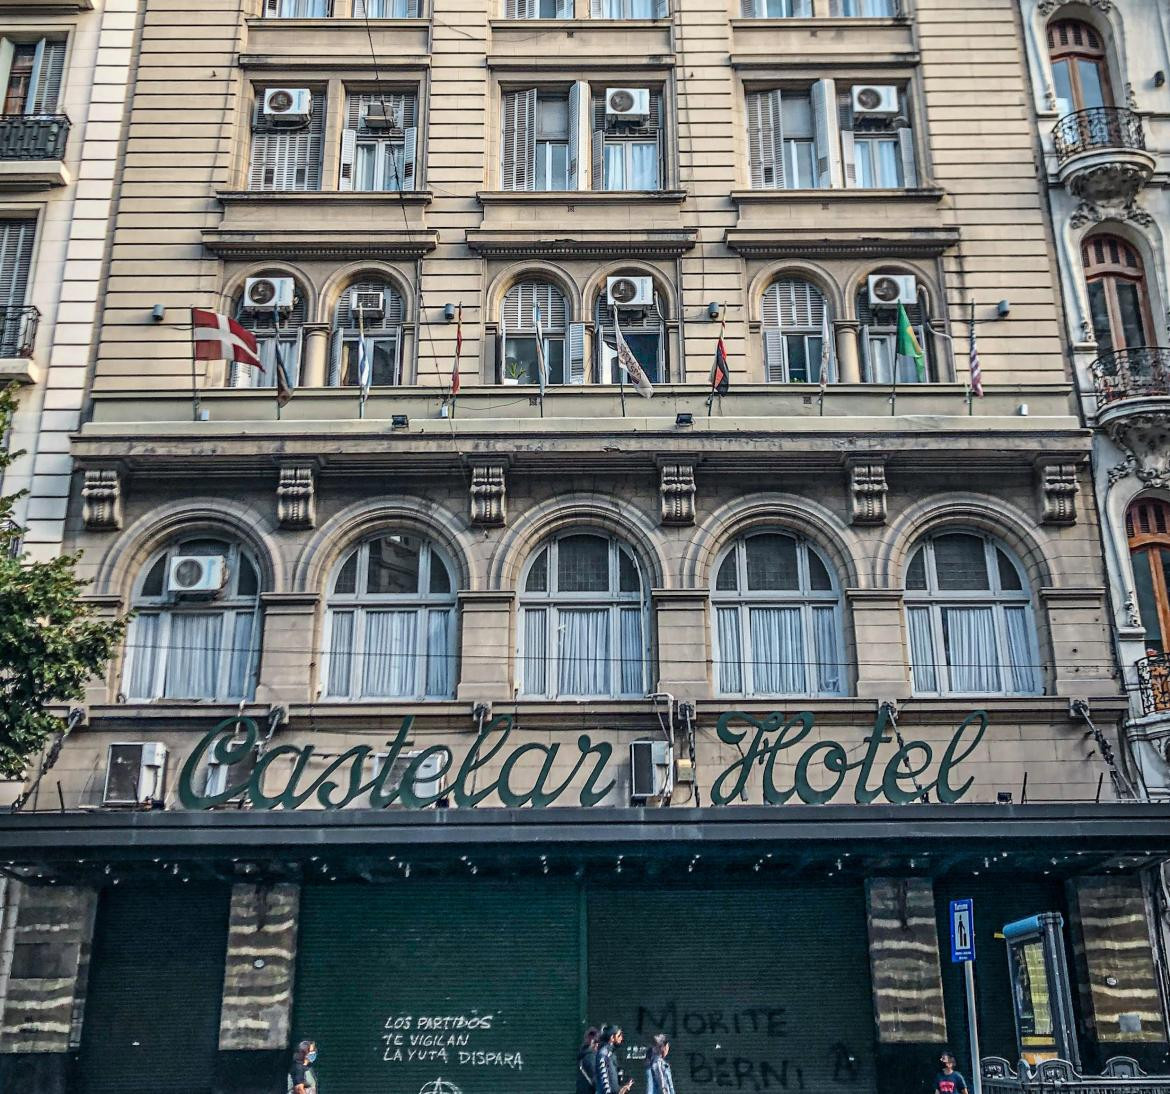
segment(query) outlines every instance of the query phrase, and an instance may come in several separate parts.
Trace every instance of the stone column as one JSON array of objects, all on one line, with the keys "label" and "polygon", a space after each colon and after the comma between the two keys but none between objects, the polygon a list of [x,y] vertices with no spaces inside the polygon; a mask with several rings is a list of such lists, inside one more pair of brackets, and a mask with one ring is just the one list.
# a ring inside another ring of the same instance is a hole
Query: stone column
[{"label": "stone column", "polygon": [[319,595],[315,593],[285,593],[269,592],[261,594],[264,612],[260,675],[256,690],[256,702],[263,704],[284,704],[309,702],[315,698],[315,689],[323,671],[321,650],[325,640],[318,626]]},{"label": "stone column", "polygon": [[838,320],[833,323],[836,339],[839,382],[846,384],[856,384],[861,382],[859,350],[859,323],[854,320]]},{"label": "stone column", "polygon": [[[464,591],[459,594],[461,614],[461,652],[457,698],[473,702],[485,700],[507,700],[513,697],[514,632],[512,624],[514,593],[510,591]],[[514,675],[519,686],[519,666]]]},{"label": "stone column", "polygon": [[[85,684],[85,695],[81,705],[89,706],[107,704],[121,690],[118,683],[125,659],[125,647],[123,642],[119,655],[112,657],[106,671],[105,677],[92,677]],[[125,608],[123,597],[116,595],[87,594],[78,598],[93,610],[96,617],[102,621],[111,621],[123,613]]]},{"label": "stone column", "polygon": [[330,328],[328,324],[306,324],[301,328],[304,341],[305,354],[299,387],[318,388],[327,386],[328,374],[328,355]]},{"label": "stone column", "polygon": [[883,700],[904,698],[910,694],[911,686],[908,653],[905,638],[902,595],[900,591],[850,588],[844,591],[853,623],[858,676],[856,692],[857,698]]}]

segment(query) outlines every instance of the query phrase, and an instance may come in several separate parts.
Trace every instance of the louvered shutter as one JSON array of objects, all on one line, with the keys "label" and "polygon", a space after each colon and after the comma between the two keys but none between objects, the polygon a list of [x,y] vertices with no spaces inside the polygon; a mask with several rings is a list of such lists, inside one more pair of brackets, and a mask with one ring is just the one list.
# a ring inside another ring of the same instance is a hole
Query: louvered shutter
[{"label": "louvered shutter", "polygon": [[908,189],[918,187],[918,180],[913,132],[910,128],[898,128],[897,134],[903,177],[903,186]]},{"label": "louvered shutter", "polygon": [[788,331],[819,332],[822,326],[824,311],[824,297],[815,285],[803,279],[783,277],[773,282],[765,292],[762,304],[762,319],[765,327],[773,327]]},{"label": "louvered shutter", "polygon": [[556,9],[556,17],[559,19],[570,19],[574,18],[574,4],[573,0],[557,0]]},{"label": "louvered shutter", "polygon": [[856,155],[853,128],[853,115],[850,90],[847,90],[838,96],[838,127],[840,132],[843,181],[846,188],[857,187]]},{"label": "louvered shutter", "polygon": [[786,378],[784,360],[784,337],[781,331],[777,329],[764,329],[764,367],[765,381],[770,383],[785,382]]},{"label": "louvered shutter", "polygon": [[567,378],[570,384],[586,384],[585,324],[580,322],[570,323],[568,329],[568,356],[569,362]]},{"label": "louvered shutter", "polygon": [[534,184],[535,166],[535,116],[537,105],[537,92],[535,88],[521,91],[507,92],[503,95],[502,158],[502,189],[516,191],[531,190]]},{"label": "louvered shutter", "polygon": [[0,220],[0,308],[20,308],[24,306],[32,259],[36,222],[31,219]]},{"label": "louvered shutter", "polygon": [[605,18],[603,10],[604,0],[590,0],[590,17],[593,19],[600,19]]},{"label": "louvered shutter", "polygon": [[343,131],[341,147],[339,181],[339,191],[352,191],[354,187],[353,171],[356,154],[356,142],[357,134],[355,129],[347,128]]},{"label": "louvered shutter", "polygon": [[603,130],[594,130],[592,134],[591,165],[591,189],[596,190],[605,190],[604,160],[604,149],[605,135]]},{"label": "louvered shutter", "polygon": [[519,20],[530,20],[536,18],[536,0],[506,0],[505,11],[505,18]]},{"label": "louvered shutter", "polygon": [[15,50],[15,45],[12,40],[5,37],[0,37],[0,95],[7,89],[11,73],[11,67]]},{"label": "louvered shutter", "polygon": [[756,0],[743,0],[742,11],[744,18],[752,19],[760,17],[759,10],[759,6]]},{"label": "louvered shutter", "polygon": [[38,42],[30,86],[30,94],[26,100],[25,113],[30,114],[54,113],[57,109],[64,63],[66,43],[62,40],[43,39]]},{"label": "louvered shutter", "polygon": [[778,89],[749,93],[746,97],[748,121],[749,161],[752,189],[776,189],[784,187],[781,91]]},{"label": "louvered shutter", "polygon": [[287,131],[269,129],[263,115],[264,91],[259,90],[254,110],[252,149],[249,176],[249,189],[267,191],[308,191],[320,189],[324,126],[324,96],[319,92],[312,92],[310,125],[301,130]]},{"label": "louvered shutter", "polygon": [[816,155],[816,166],[818,185],[822,188],[833,188],[842,186],[842,164],[836,129],[836,101],[835,80],[823,79],[812,84],[811,99],[815,131]]},{"label": "louvered shutter", "polygon": [[417,130],[414,126],[404,129],[404,144],[402,189],[408,191],[417,189],[416,176]]},{"label": "louvered shutter", "polygon": [[583,101],[587,101],[588,85],[576,81],[570,88],[568,105],[569,121],[568,188],[572,190],[581,189],[580,166],[581,140],[581,116]]},{"label": "louvered shutter", "polygon": [[280,0],[264,0],[264,12],[267,17],[278,17]]}]

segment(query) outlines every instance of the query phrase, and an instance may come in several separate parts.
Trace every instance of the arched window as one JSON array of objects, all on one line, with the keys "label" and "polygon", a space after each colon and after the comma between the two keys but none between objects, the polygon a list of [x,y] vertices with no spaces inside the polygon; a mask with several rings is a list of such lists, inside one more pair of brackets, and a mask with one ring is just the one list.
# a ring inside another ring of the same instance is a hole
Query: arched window
[{"label": "arched window", "polygon": [[[627,306],[618,306],[616,310],[617,323],[625,340],[652,384],[664,383],[668,372],[664,318],[660,296],[651,278],[642,271],[628,270],[615,273],[645,301]],[[605,288],[599,294],[595,310],[598,355],[597,364],[599,383],[617,385],[620,381],[616,350],[615,312]]]},{"label": "arched window", "polygon": [[914,694],[1037,694],[1041,686],[1030,593],[1021,567],[1006,549],[987,536],[965,532],[947,532],[933,536],[917,548],[907,571],[905,598],[910,644]]},{"label": "arched window", "polygon": [[815,383],[833,381],[831,332],[826,343],[827,311],[823,295],[815,285],[806,280],[793,277],[780,277],[771,283],[765,291],[762,303],[765,373],[767,382]]},{"label": "arched window", "polygon": [[565,296],[555,284],[546,281],[528,280],[513,285],[504,298],[501,322],[502,359],[501,380],[506,383],[540,384],[541,380],[541,355],[543,355],[545,384],[561,384],[569,382],[584,382],[583,367],[583,336],[569,375],[566,371],[566,338],[569,314]]},{"label": "arched window", "polygon": [[253,698],[261,632],[258,571],[254,559],[235,543],[209,538],[193,538],[180,541],[153,557],[138,581],[133,600],[135,614],[129,629],[122,691],[128,700],[177,699],[234,700]]},{"label": "arched window", "polygon": [[840,594],[831,571],[816,550],[802,540],[786,533],[765,532],[744,537],[734,544],[719,564],[712,598],[716,619],[717,689],[724,694],[817,696],[841,694],[843,681]]},{"label": "arched window", "polygon": [[1126,528],[1133,569],[1137,604],[1145,634],[1145,644],[1153,653],[1165,653],[1170,635],[1170,504],[1160,499],[1141,498],[1131,506],[1126,517]]},{"label": "arched window", "polygon": [[1082,243],[1082,254],[1095,338],[1100,356],[1116,351],[1150,345],[1149,333],[1152,329],[1143,264],[1135,248],[1120,238],[1109,235],[1093,235]]},{"label": "arched window", "polygon": [[329,592],[327,628],[328,654],[325,695],[333,699],[451,698],[455,690],[455,592],[449,567],[430,543],[411,536],[390,533],[368,541],[353,549],[338,567]]},{"label": "arched window", "polygon": [[1048,43],[1058,115],[1062,117],[1081,110],[1113,106],[1113,99],[1107,71],[1105,49],[1100,37],[1093,28],[1081,22],[1072,20],[1059,20],[1048,26]]},{"label": "arched window", "polygon": [[371,371],[371,386],[393,386],[401,383],[402,327],[404,316],[404,303],[401,295],[392,283],[384,279],[370,278],[354,284],[343,291],[334,309],[332,356],[329,377],[329,386],[359,386],[359,347],[363,340]]},{"label": "arched window", "polygon": [[[253,286],[250,298],[247,287],[236,302],[236,319],[256,336],[262,370],[243,364],[232,363],[229,372],[229,385],[233,387],[276,388],[278,360],[282,365],[291,387],[297,387],[299,377],[303,326],[307,319],[306,297],[302,289],[286,272],[270,270],[255,275],[248,282],[269,282],[269,286]],[[292,308],[279,306],[282,299],[287,299],[285,286],[291,284]]]},{"label": "arched window", "polygon": [[640,567],[629,549],[614,539],[593,533],[574,533],[558,537],[540,548],[528,567],[522,584],[520,643],[520,690],[525,696],[568,697],[642,695],[646,693],[648,664],[646,594]]},{"label": "arched window", "polygon": [[[913,334],[922,355],[921,368],[911,353],[902,352],[909,347],[899,347],[899,310],[897,305],[888,305],[871,297],[867,278],[858,291],[856,303],[865,381],[879,384],[929,382],[934,374],[927,329],[928,304],[921,283],[916,283],[916,299],[903,305]],[[887,280],[903,279],[908,283],[915,281],[913,276],[893,271]]]}]

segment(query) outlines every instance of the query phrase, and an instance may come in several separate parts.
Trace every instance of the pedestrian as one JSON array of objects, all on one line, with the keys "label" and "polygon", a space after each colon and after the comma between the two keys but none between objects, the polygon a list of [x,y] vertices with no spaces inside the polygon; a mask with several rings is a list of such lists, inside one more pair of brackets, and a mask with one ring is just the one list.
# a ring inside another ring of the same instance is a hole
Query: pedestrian
[{"label": "pedestrian", "polygon": [[653,1039],[646,1060],[647,1094],[675,1094],[672,1072],[666,1058],[669,1054],[670,1044],[665,1033],[658,1033]]},{"label": "pedestrian", "polygon": [[576,1094],[595,1094],[596,1087],[594,1069],[595,1057],[599,1031],[597,1027],[590,1027],[586,1032],[584,1040],[579,1050],[577,1061],[577,1071]]},{"label": "pedestrian", "polygon": [[628,1094],[633,1084],[632,1080],[626,1081],[623,1076],[619,1076],[618,1060],[615,1051],[625,1039],[622,1030],[617,1026],[606,1024],[599,1033],[594,1069],[596,1094]]},{"label": "pedestrian", "polygon": [[936,1075],[933,1091],[937,1094],[969,1094],[967,1083],[962,1074],[955,1070],[956,1059],[954,1055],[948,1051],[941,1054],[940,1061],[942,1069],[940,1073]]},{"label": "pedestrian", "polygon": [[317,1057],[317,1047],[315,1041],[302,1039],[294,1053],[289,1076],[289,1094],[317,1094],[318,1088],[317,1079],[313,1065]]}]

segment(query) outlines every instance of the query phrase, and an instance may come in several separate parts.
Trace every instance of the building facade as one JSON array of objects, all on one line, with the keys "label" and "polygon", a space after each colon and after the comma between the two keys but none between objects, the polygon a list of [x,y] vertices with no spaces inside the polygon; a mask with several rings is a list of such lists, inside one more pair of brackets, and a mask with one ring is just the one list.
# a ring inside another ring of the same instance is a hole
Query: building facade
[{"label": "building facade", "polygon": [[[14,815],[0,819],[8,878],[0,1073],[26,1091],[281,1090],[291,1042],[314,1037],[328,1091],[543,1092],[574,1082],[575,1048],[590,1021],[626,1025],[630,1074],[654,1032],[673,1037],[679,1089],[906,1091],[929,1079],[948,1044],[969,1069],[961,972],[947,944],[951,900],[973,898],[983,1068],[1004,1081],[1052,1056],[1085,1073],[1169,1072],[1159,870],[1170,851],[1167,805],[1149,801],[1117,731],[1131,709],[1115,656],[1092,449],[1063,351],[1069,301],[1061,295],[1029,96],[1027,22],[1008,0],[971,12],[946,0],[771,0],[714,8],[690,0],[491,3],[289,0],[147,3],[138,29],[88,411],[71,444],[76,470],[66,528],[102,612],[134,612],[124,648]],[[231,316],[255,334],[262,367],[192,360],[191,307]],[[654,390],[646,399],[616,364],[623,342]],[[730,389],[711,398],[710,370],[722,337]],[[278,400],[277,369],[296,391]]]}]

